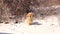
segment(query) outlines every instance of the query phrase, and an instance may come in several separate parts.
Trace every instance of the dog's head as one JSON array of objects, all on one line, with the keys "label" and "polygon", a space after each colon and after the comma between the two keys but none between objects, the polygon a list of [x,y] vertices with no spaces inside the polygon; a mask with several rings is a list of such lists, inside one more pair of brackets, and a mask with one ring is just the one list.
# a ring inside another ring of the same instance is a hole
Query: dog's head
[{"label": "dog's head", "polygon": [[33,17],[34,15],[35,14],[31,12],[27,14],[27,17]]}]

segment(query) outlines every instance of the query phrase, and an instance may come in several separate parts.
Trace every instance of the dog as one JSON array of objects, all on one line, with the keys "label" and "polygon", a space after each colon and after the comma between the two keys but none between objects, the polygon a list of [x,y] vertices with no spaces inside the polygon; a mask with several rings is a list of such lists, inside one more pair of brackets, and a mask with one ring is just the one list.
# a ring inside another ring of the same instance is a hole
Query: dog
[{"label": "dog", "polygon": [[29,12],[26,17],[27,22],[30,26],[33,22],[34,13],[30,12]]}]

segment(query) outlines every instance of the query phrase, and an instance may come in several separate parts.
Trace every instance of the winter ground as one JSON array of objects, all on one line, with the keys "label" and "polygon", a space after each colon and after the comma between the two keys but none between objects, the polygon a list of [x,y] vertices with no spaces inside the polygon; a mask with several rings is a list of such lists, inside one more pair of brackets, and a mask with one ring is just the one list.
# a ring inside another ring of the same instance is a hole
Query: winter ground
[{"label": "winter ground", "polygon": [[[19,34],[60,34],[60,30],[59,19],[57,16],[50,16],[48,17],[47,17],[42,20],[36,19],[32,22],[35,22],[31,25],[28,25],[25,21],[19,24],[2,24],[4,23],[0,24],[0,32],[2,33],[6,33]],[[13,22],[12,21],[12,23],[13,23]]]}]

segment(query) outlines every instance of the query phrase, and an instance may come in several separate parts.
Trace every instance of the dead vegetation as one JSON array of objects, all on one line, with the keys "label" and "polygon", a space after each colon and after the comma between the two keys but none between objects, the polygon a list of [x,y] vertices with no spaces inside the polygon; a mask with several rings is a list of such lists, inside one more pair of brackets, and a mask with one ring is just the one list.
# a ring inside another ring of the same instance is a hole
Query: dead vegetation
[{"label": "dead vegetation", "polygon": [[25,17],[27,13],[32,12],[35,14],[35,18],[40,17],[38,18],[42,17],[45,17],[51,15],[56,15],[60,13],[60,7],[57,8],[51,7],[54,6],[60,5],[60,1],[58,0],[0,0],[0,21],[5,21],[16,20],[17,19],[21,21],[22,19],[23,21],[23,17]]}]

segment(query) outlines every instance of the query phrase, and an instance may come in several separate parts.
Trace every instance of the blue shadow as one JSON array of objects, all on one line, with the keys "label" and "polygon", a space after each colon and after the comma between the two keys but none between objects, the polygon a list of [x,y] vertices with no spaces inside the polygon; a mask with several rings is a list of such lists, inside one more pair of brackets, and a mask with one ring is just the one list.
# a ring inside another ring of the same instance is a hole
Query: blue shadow
[{"label": "blue shadow", "polygon": [[38,22],[34,22],[30,25],[42,25],[42,24]]}]

